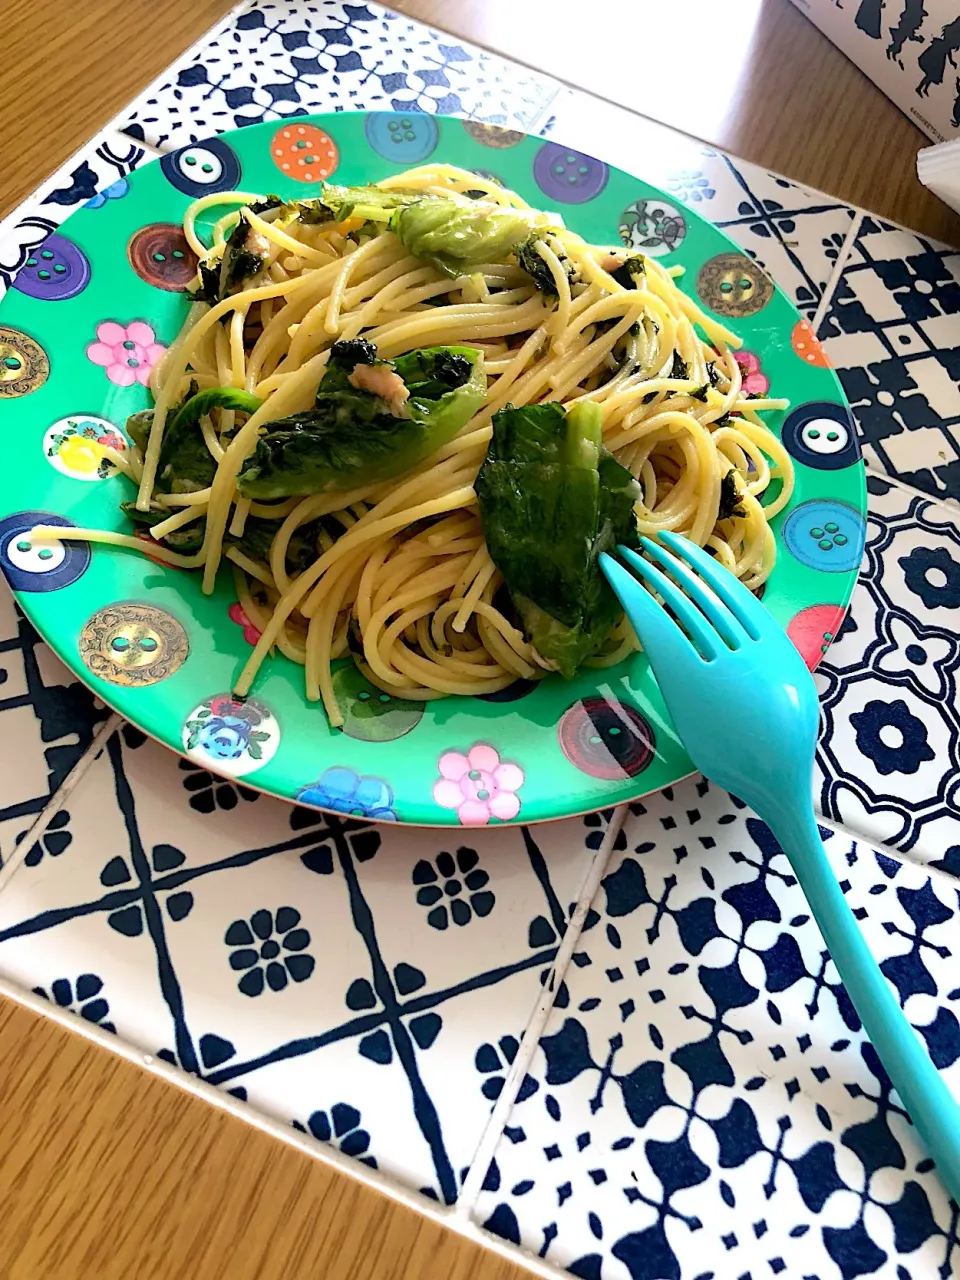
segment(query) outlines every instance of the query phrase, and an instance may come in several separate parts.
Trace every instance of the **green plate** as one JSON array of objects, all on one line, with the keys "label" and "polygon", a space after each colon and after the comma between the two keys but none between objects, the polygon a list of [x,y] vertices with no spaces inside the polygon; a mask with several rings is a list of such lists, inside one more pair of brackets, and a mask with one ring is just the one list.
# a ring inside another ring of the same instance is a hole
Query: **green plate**
[{"label": "green plate", "polygon": [[280,656],[263,664],[251,699],[235,704],[228,694],[257,636],[236,605],[232,576],[223,571],[213,596],[202,596],[199,576],[103,545],[32,546],[25,533],[39,521],[130,530],[117,507],[133,488],[120,473],[103,475],[85,438],[121,437],[127,416],[151,403],[143,383],[150,364],[176,335],[188,307],[181,289],[196,267],[178,225],[196,196],[230,189],[304,197],[321,177],[354,184],[378,180],[430,158],[494,176],[536,206],[560,209],[569,227],[595,243],[629,243],[685,271],[680,285],[741,334],[756,387],[765,380],[793,406],[786,415],[767,415],[797,462],[796,490],[790,506],[775,522],[779,558],[762,598],[813,666],[835,635],[855,584],[865,533],[865,485],[853,421],[836,377],[826,366],[809,326],[731,240],[686,207],[679,209],[644,181],[559,145],[485,125],[420,115],[357,112],[303,117],[251,127],[182,149],[132,173],[123,198],[96,199],[77,211],[32,256],[0,307],[0,385],[6,453],[0,492],[0,561],[24,611],[64,662],[105,701],[148,734],[211,770],[280,797],[348,814],[438,826],[555,819],[605,807],[672,784],[691,771],[642,654],[608,670],[517,685],[486,699],[451,698],[421,705],[393,699],[371,687],[348,662],[336,677],[347,719],[344,731],[331,731],[320,706],[305,702],[302,669]]}]

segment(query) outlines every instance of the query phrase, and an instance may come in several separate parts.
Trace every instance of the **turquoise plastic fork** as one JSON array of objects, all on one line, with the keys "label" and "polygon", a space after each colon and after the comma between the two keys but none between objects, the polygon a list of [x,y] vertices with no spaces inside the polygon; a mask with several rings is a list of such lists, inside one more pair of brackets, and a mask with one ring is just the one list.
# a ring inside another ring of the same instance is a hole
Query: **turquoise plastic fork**
[{"label": "turquoise plastic fork", "polygon": [[790,861],[842,981],[885,1068],[954,1199],[960,1204],[960,1110],[908,1021],[870,951],[830,867],[820,839],[812,805],[812,767],[819,722],[818,698],[813,680],[796,648],[760,602],[731,574],[688,540],[662,532],[658,542],[642,539],[646,558],[621,546],[617,554],[663,601],[670,613],[612,556],[601,554],[602,569],[619,598],[643,646],[679,736],[697,770],[747,803],[770,827]]}]

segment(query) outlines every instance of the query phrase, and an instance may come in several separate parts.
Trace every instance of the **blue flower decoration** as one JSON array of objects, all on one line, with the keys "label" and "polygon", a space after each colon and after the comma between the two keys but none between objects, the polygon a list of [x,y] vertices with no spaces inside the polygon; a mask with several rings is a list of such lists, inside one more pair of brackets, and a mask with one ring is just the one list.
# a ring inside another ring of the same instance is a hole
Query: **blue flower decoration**
[{"label": "blue flower decoration", "polygon": [[299,790],[296,794],[296,799],[308,804],[347,815],[382,820],[397,821],[397,816],[393,808],[394,794],[390,786],[380,778],[360,775],[348,767],[331,767],[326,770],[317,781]]},{"label": "blue flower decoration", "polygon": [[412,878],[414,885],[423,886],[417,891],[416,899],[419,905],[429,908],[427,922],[436,929],[444,930],[448,927],[450,917],[459,926],[465,926],[473,916],[487,917],[495,904],[495,895],[484,887],[489,883],[489,875],[478,867],[479,856],[473,849],[462,847],[457,850],[456,859],[448,852],[441,852],[433,863],[421,859],[413,869]]},{"label": "blue flower decoration", "polygon": [[315,959],[304,951],[311,941],[309,931],[300,927],[301,914],[291,906],[279,907],[274,916],[269,910],[259,909],[248,919],[236,919],[226,931],[224,941],[231,950],[229,961],[232,970],[244,973],[238,982],[238,989],[248,997],[260,996],[268,985],[273,992],[283,991],[291,978],[296,984],[307,980],[315,969]]},{"label": "blue flower decoration", "polygon": [[370,1144],[370,1135],[361,1125],[361,1114],[356,1108],[344,1103],[337,1103],[332,1107],[329,1115],[321,1110],[313,1112],[305,1125],[295,1119],[291,1125],[300,1132],[308,1133],[319,1141],[332,1144],[345,1154],[357,1159],[362,1163],[374,1169],[378,1168],[376,1159],[367,1154]]},{"label": "blue flower decoration", "polygon": [[[922,762],[934,760],[935,754],[928,744],[926,727],[922,720],[912,714],[903,699],[890,703],[878,700],[869,701],[861,712],[852,714],[850,719],[856,733],[857,746],[863,754],[872,760],[879,773],[886,775],[896,772],[905,773],[916,773]],[[892,730],[888,737],[900,736],[899,745],[891,745],[880,737],[884,729]]]},{"label": "blue flower decoration", "polygon": [[126,178],[122,177],[116,181],[98,192],[85,203],[84,207],[94,209],[102,208],[109,200],[120,199],[127,195],[130,189],[130,185]]},{"label": "blue flower decoration", "polygon": [[240,758],[248,747],[252,726],[246,721],[230,716],[215,716],[210,719],[198,733],[198,744],[214,758],[224,760],[234,760]]},{"label": "blue flower decoration", "polygon": [[259,762],[263,757],[262,744],[268,741],[270,734],[256,728],[263,722],[264,714],[255,703],[238,701],[226,695],[213,698],[198,710],[195,717],[186,722],[187,737],[186,744],[188,752],[198,748],[214,760],[235,761],[246,755]]},{"label": "blue flower decoration", "polygon": [[917,547],[906,556],[899,559],[899,563],[904,572],[906,584],[910,591],[919,597],[927,608],[960,608],[960,565],[945,546],[934,547]]},{"label": "blue flower decoration", "polygon": [[117,1032],[114,1023],[106,1020],[109,1013],[109,1004],[100,994],[103,988],[102,979],[97,975],[88,973],[79,975],[73,985],[67,978],[59,978],[53,982],[49,994],[43,987],[34,987],[34,994],[54,1003],[61,1008],[68,1009],[86,1020],[112,1033]]}]

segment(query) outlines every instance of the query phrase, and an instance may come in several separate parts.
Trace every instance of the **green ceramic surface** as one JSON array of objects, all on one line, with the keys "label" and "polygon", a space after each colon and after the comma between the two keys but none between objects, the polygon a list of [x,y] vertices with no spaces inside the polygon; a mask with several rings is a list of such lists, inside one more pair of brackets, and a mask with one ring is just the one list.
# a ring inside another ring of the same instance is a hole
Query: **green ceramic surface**
[{"label": "green ceramic surface", "polygon": [[84,437],[122,436],[127,416],[151,403],[141,380],[159,349],[174,340],[188,306],[180,287],[194,265],[176,228],[192,198],[222,189],[306,197],[321,176],[352,184],[377,180],[430,158],[491,175],[539,207],[560,209],[569,227],[593,242],[615,244],[622,238],[685,272],[679,285],[737,331],[774,392],[791,400],[790,412],[766,417],[793,451],[798,481],[790,507],[775,520],[779,557],[762,599],[813,665],[837,631],[855,583],[865,529],[865,484],[852,420],[835,373],[824,366],[812,334],[790,303],[719,230],[640,179],[550,142],[453,119],[360,112],[301,117],[252,127],[174,153],[131,174],[126,196],[81,208],[37,251],[0,307],[0,401],[5,449],[0,491],[0,559],[23,610],[67,665],[105,701],[150,735],[213,770],[274,795],[356,815],[434,826],[553,819],[609,806],[671,784],[691,772],[642,654],[612,669],[518,685],[489,700],[454,698],[416,705],[381,694],[346,663],[335,678],[346,712],[346,731],[330,730],[321,707],[304,700],[302,669],[279,656],[264,663],[248,703],[234,705],[227,695],[256,638],[238,611],[231,573],[223,571],[213,596],[202,595],[199,575],[170,568],[128,551],[73,543],[56,550],[31,546],[24,531],[43,520],[131,531],[117,504],[134,493],[132,485],[85,450]]}]

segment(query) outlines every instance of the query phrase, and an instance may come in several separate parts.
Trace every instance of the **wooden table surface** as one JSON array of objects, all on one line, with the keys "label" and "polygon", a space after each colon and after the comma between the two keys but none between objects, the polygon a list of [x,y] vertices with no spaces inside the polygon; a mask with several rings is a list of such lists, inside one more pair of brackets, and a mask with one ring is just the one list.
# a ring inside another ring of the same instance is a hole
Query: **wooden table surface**
[{"label": "wooden table surface", "polygon": [[[215,1280],[301,1280],[519,1280],[525,1273],[251,1127],[9,1002],[0,1002],[0,1275],[5,1280]],[[543,6],[526,0],[397,0],[395,7],[743,156],[958,245],[960,220],[915,181],[915,154],[924,137],[785,0],[729,0],[723,8],[723,28],[737,33],[737,48],[718,51],[718,8],[712,0],[673,0],[669,6],[630,6],[626,0],[591,0],[592,25],[549,32]],[[11,209],[231,6],[229,0],[127,0],[119,22],[115,0],[6,0],[0,98],[4,132],[0,217]],[[670,80],[674,65],[684,67],[682,96]],[[816,85],[817,111],[804,107]],[[863,145],[863,138],[884,139],[882,148]]]}]

